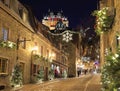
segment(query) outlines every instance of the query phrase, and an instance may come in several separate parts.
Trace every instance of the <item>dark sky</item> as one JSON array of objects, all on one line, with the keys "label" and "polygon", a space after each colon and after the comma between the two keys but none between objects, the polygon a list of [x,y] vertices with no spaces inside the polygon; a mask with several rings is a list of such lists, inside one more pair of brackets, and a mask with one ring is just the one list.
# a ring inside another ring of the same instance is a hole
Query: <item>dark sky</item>
[{"label": "dark sky", "polygon": [[30,6],[31,7],[34,14],[40,22],[42,20],[43,16],[47,14],[49,9],[54,12],[60,11],[62,10],[65,17],[67,17],[70,23],[69,26],[73,28],[80,24],[81,20],[83,22],[84,19],[90,16],[93,11],[97,9],[97,0],[18,0],[21,2]]}]

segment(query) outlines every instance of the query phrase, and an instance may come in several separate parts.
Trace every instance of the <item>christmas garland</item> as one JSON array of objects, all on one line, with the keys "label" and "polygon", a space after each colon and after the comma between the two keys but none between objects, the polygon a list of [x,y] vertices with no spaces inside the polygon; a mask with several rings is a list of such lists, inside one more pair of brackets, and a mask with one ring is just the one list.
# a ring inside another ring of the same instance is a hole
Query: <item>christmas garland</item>
[{"label": "christmas garland", "polygon": [[49,62],[49,59],[44,57],[37,54],[35,54],[33,55],[34,59],[38,60],[37,59],[39,59],[40,61],[44,61]]},{"label": "christmas garland", "polygon": [[103,65],[101,78],[102,84],[102,88],[103,86],[102,91],[117,91],[118,88],[120,88],[120,48],[118,48],[116,53],[114,53],[107,51],[106,56],[106,60],[104,65]]},{"label": "christmas garland", "polygon": [[106,7],[100,10],[96,10],[91,14],[94,16],[96,16],[96,22],[95,29],[97,34],[99,35],[104,32],[108,31],[108,28],[110,28],[113,20],[113,16],[108,14],[109,10],[109,9],[110,8]]},{"label": "christmas garland", "polygon": [[0,41],[0,47],[5,47],[13,49],[16,48],[16,43],[9,41]]}]

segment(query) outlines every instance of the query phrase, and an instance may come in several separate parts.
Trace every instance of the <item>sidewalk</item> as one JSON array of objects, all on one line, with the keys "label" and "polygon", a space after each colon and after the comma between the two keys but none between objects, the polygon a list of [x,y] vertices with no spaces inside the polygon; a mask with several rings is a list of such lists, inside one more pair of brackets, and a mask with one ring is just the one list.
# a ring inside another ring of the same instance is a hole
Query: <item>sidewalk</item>
[{"label": "sidewalk", "polygon": [[58,82],[60,80],[58,79],[53,79],[55,80],[45,81],[41,83],[32,83],[26,84],[21,87],[15,88],[7,88],[4,90],[1,91],[26,91],[27,88],[27,90],[28,91],[30,91],[28,89],[31,89],[41,86],[39,85],[43,86],[54,82]]},{"label": "sidewalk", "polygon": [[[35,83],[31,84],[33,83],[26,84],[19,88],[13,89],[15,88],[10,88],[12,89],[8,88],[2,91],[26,91],[27,88],[27,91],[31,91],[31,89],[38,88],[38,87],[42,88],[46,85],[56,82],[59,82],[61,80],[66,80],[63,78],[58,78],[53,80],[47,81],[42,82],[44,83]],[[85,74],[87,75],[82,75],[78,77],[69,78],[65,78],[69,80],[70,79],[74,79],[79,78],[77,79],[85,77],[92,75],[94,75],[93,80],[92,78],[90,82],[93,83],[91,84],[95,86],[94,87],[95,91],[96,89],[100,89],[101,88],[100,79],[100,74]],[[89,84],[88,83],[89,87],[88,85],[89,90],[88,91],[94,88],[92,87],[94,86],[92,86]],[[34,90],[33,89],[33,91],[34,91]]]}]

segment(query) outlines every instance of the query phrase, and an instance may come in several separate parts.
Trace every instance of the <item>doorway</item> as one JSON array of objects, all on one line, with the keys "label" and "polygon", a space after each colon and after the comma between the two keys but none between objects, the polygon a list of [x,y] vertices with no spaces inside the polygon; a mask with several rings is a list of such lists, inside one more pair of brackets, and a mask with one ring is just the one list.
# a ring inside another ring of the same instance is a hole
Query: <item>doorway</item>
[{"label": "doorway", "polygon": [[47,80],[48,80],[48,67],[45,67],[44,74],[44,79]]}]

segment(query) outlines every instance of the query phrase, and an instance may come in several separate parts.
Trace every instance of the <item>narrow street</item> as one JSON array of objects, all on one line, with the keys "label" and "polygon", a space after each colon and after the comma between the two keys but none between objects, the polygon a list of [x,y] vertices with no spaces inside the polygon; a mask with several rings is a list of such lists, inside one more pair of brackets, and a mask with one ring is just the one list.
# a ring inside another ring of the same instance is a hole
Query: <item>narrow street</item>
[{"label": "narrow street", "polygon": [[29,85],[23,86],[24,87],[16,91],[100,91],[101,86],[100,85],[100,75],[98,74],[91,75],[89,74],[90,75],[85,75],[75,78],[59,79],[58,79],[54,81],[45,82],[40,84],[33,85]]}]

